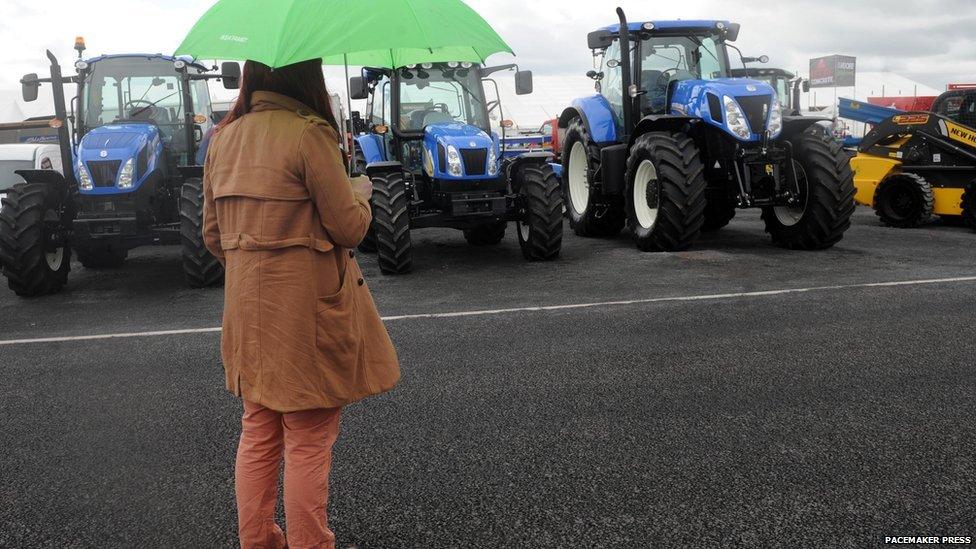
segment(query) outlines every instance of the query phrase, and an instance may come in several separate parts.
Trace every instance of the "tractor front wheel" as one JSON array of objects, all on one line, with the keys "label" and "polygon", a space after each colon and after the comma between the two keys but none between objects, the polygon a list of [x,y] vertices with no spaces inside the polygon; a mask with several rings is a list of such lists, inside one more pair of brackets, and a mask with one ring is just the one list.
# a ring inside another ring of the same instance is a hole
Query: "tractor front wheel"
[{"label": "tractor front wheel", "polygon": [[799,191],[795,204],[763,208],[762,215],[766,230],[776,245],[789,249],[806,250],[817,250],[829,248],[841,240],[845,232],[850,226],[850,219],[855,209],[853,175],[849,163],[849,158],[838,141],[821,134],[806,132],[795,138],[793,145],[794,154],[793,163]]},{"label": "tractor front wheel", "polygon": [[551,167],[545,163],[522,166],[514,175],[513,187],[519,189],[520,197],[524,208],[518,224],[518,239],[524,258],[531,261],[549,261],[557,258],[561,250],[563,226],[563,199],[558,179]]},{"label": "tractor front wheel", "polygon": [[37,183],[21,183],[8,190],[0,208],[0,263],[10,289],[20,296],[31,297],[56,293],[66,284],[70,266],[71,249],[56,237],[63,227],[58,194],[50,185]]},{"label": "tractor front wheel", "polygon": [[970,228],[976,231],[976,182],[970,182],[967,186],[962,197],[961,205],[963,222]]},{"label": "tractor front wheel", "polygon": [[916,174],[906,173],[898,173],[885,178],[878,186],[874,195],[874,209],[883,224],[897,228],[914,228],[929,222],[932,216],[934,204],[934,196],[932,187],[924,178]]},{"label": "tractor front wheel", "polygon": [[205,246],[202,233],[203,225],[203,209],[204,201],[203,184],[201,178],[189,178],[184,181],[181,190],[180,211],[181,223],[182,261],[184,274],[188,285],[193,288],[200,288],[217,286],[223,283],[224,272],[221,264],[210,252]]},{"label": "tractor front wheel", "polygon": [[687,249],[699,235],[704,221],[704,211],[706,206],[705,189],[706,185],[698,148],[692,139],[682,133],[649,132],[638,137],[631,149],[627,162],[627,220],[638,248],[644,251],[679,251]]},{"label": "tractor front wheel", "polygon": [[376,240],[379,267],[383,274],[403,274],[412,270],[412,251],[410,230],[409,199],[405,180],[401,172],[389,172],[375,175],[371,179],[374,190],[372,195],[373,213],[372,226]]},{"label": "tractor front wheel", "polygon": [[590,178],[593,172],[592,159],[598,158],[599,153],[581,119],[575,118],[570,123],[567,129],[562,155],[563,167],[563,186],[567,204],[566,208],[572,228],[577,235],[587,237],[611,237],[616,235],[624,228],[625,217],[619,197],[605,196],[600,193]]},{"label": "tractor front wheel", "polygon": [[470,229],[464,229],[463,232],[464,237],[469,244],[476,246],[484,246],[495,245],[501,242],[505,235],[507,224],[504,220],[497,222],[493,222],[477,226]]},{"label": "tractor front wheel", "polygon": [[78,259],[84,267],[89,269],[110,268],[117,268],[123,265],[127,257],[127,250],[108,246],[102,246],[96,247],[80,247],[75,249]]}]

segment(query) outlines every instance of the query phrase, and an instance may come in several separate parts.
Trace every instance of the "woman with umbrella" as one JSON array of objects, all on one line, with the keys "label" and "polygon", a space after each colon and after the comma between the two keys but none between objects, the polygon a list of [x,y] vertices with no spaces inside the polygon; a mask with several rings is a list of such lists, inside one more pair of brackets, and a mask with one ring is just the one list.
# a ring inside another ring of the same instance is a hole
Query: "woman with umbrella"
[{"label": "woman with umbrella", "polygon": [[[237,103],[211,138],[204,169],[204,236],[208,249],[225,264],[226,280],[222,351],[228,389],[245,401],[235,475],[241,547],[333,548],[336,542],[326,519],[328,476],[342,406],[391,389],[400,378],[396,354],[355,259],[354,250],[369,228],[371,185],[365,177],[347,178],[339,146],[340,125],[332,117],[321,67],[323,59],[377,66],[409,63],[411,57],[480,60],[494,52],[511,50],[478,15],[459,0],[375,0],[367,3],[332,0],[220,0],[195,25],[176,52],[197,58],[246,59]],[[278,470],[282,455],[285,463],[284,496],[288,538],[275,522]]]}]

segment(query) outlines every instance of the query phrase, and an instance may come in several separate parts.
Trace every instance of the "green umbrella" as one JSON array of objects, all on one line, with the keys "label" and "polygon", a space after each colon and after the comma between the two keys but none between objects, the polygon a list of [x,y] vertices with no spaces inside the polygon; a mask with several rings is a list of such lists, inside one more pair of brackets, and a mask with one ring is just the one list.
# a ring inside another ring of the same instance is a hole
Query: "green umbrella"
[{"label": "green umbrella", "polygon": [[394,67],[429,61],[463,61],[482,62],[492,53],[513,51],[480,15],[459,0],[220,0],[200,18],[177,49],[175,54],[203,58],[242,60],[251,59],[276,68],[321,56],[326,64],[348,64],[369,66]]}]

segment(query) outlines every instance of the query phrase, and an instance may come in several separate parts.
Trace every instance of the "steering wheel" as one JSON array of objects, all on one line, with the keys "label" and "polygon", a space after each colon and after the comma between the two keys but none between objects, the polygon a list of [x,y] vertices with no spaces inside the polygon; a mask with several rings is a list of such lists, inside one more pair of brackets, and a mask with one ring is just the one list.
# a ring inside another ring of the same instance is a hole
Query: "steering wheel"
[{"label": "steering wheel", "polygon": [[439,110],[444,114],[450,115],[449,109],[447,105],[444,103],[436,103],[432,106],[434,111]]},{"label": "steering wheel", "polygon": [[130,100],[124,105],[124,109],[128,112],[130,118],[143,117],[146,119],[154,118],[157,111],[156,105],[151,101],[139,99],[141,100]]}]

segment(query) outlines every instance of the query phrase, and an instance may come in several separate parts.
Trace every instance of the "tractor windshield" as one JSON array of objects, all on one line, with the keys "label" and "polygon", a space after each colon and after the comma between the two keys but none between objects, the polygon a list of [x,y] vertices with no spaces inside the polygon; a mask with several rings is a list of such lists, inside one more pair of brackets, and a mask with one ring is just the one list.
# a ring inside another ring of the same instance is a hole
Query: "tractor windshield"
[{"label": "tractor windshield", "polygon": [[[89,128],[120,122],[149,122],[158,126],[169,148],[176,153],[184,153],[188,150],[185,126],[185,107],[183,103],[182,80],[172,61],[163,58],[127,56],[106,58],[93,63],[83,83],[82,116],[84,127]],[[196,112],[209,113],[209,93],[205,81],[192,81],[190,90]]]},{"label": "tractor windshield", "polygon": [[405,68],[399,70],[399,96],[397,116],[398,129],[402,132],[420,132],[428,125],[436,123],[457,122],[471,125],[488,131],[489,127],[482,84],[476,68],[449,67],[436,65],[430,68],[417,67],[412,69]]},{"label": "tractor windshield", "polygon": [[669,82],[692,79],[714,79],[729,76],[727,55],[724,46],[719,44],[712,35],[686,35],[682,36],[652,35],[640,41],[639,55],[640,79],[641,88],[647,92],[644,101],[646,109],[652,112],[664,112]]}]

